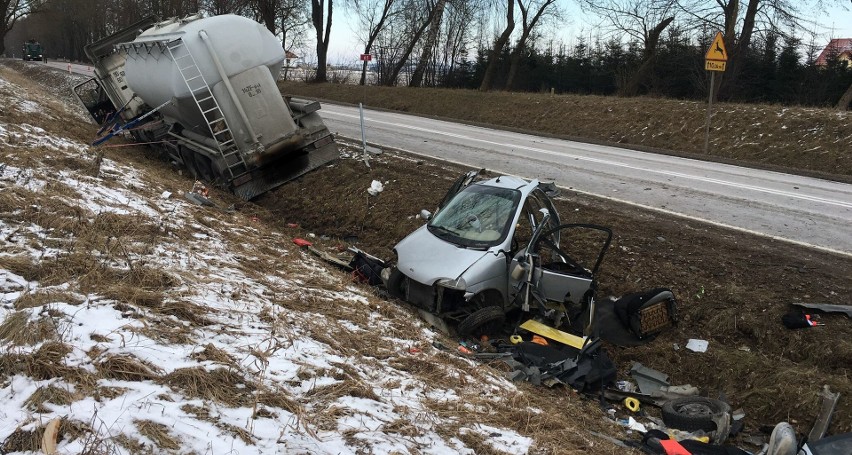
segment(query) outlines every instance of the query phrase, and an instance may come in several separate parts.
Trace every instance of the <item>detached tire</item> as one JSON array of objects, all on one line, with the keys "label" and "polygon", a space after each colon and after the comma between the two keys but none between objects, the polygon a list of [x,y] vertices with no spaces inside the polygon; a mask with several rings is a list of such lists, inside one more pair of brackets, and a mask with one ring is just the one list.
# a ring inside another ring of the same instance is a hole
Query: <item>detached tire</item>
[{"label": "detached tire", "polygon": [[662,408],[662,418],[667,427],[673,428],[689,432],[702,430],[708,433],[716,431],[717,427],[716,421],[724,414],[730,412],[730,406],[722,401],[701,397],[685,397],[667,401]]},{"label": "detached tire", "polygon": [[458,324],[457,330],[461,336],[479,336],[485,334],[489,334],[500,327],[505,321],[506,314],[501,307],[495,306],[487,306],[472,313]]}]

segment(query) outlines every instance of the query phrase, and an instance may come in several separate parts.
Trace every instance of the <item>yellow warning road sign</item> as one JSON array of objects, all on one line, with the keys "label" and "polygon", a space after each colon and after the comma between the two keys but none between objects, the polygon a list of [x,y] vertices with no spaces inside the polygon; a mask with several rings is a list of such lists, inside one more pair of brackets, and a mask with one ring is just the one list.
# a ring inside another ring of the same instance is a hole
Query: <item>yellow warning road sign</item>
[{"label": "yellow warning road sign", "polygon": [[728,59],[728,54],[724,42],[723,37],[721,32],[717,32],[713,41],[704,58],[707,60],[722,62],[726,62]]}]

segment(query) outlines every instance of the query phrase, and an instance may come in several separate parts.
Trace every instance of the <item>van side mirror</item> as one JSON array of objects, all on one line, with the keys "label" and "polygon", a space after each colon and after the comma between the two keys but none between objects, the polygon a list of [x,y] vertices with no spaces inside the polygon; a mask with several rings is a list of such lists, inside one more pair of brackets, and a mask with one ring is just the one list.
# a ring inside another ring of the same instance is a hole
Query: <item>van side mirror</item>
[{"label": "van side mirror", "polygon": [[431,219],[432,215],[433,214],[429,211],[425,209],[422,209],[420,212],[420,217],[427,221],[428,221]]}]

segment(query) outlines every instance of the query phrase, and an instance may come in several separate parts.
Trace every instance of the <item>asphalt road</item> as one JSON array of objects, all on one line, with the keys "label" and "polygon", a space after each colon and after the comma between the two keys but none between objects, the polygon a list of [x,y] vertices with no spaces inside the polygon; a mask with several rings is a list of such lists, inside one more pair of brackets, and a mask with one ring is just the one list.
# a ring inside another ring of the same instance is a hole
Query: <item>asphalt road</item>
[{"label": "asphalt road", "polygon": [[[643,152],[627,149],[548,138],[478,127],[389,112],[365,110],[365,129],[368,142],[380,146],[388,146],[418,154],[519,176],[557,182],[560,187],[656,210],[852,257],[852,185],[793,175]],[[359,108],[324,103],[321,113],[330,129],[338,134],[360,140]]]},{"label": "asphalt road", "polygon": [[[87,75],[92,76],[94,75],[92,66],[90,65],[79,64],[62,62],[60,61],[48,61],[47,63],[43,63],[44,65],[70,72],[83,75]],[[39,62],[31,62],[37,64],[42,64]]]},{"label": "asphalt road", "polygon": [[[852,257],[852,185],[781,173],[643,152],[628,149],[541,137],[436,120],[398,113],[365,110],[365,132],[369,143],[503,173],[555,182],[562,188],[760,235]],[[360,140],[361,133],[358,108],[325,103],[320,111],[330,129],[337,134]],[[81,74],[92,74],[91,66],[48,61],[49,66]]]}]

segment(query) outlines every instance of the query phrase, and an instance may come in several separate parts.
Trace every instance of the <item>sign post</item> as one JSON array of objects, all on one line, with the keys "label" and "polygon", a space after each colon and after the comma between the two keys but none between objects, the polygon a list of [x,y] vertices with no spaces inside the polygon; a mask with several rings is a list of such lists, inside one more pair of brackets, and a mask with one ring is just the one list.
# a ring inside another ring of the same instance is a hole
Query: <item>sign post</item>
[{"label": "sign post", "polygon": [[711,117],[713,97],[713,93],[715,85],[715,76],[716,72],[724,72],[726,69],[726,64],[728,57],[724,42],[723,37],[721,32],[717,32],[712,43],[705,56],[705,70],[710,71],[711,73],[705,131],[704,152],[708,154],[709,146],[709,129]]},{"label": "sign post", "polygon": [[[364,118],[363,111],[363,105],[366,101],[366,77],[364,83],[363,102],[359,104],[359,110],[360,122],[362,141],[364,161],[365,165],[370,169],[370,165],[368,160],[367,147],[365,136]],[[365,53],[360,55],[360,61],[364,62],[364,65],[371,61],[372,57],[370,53]]]}]

